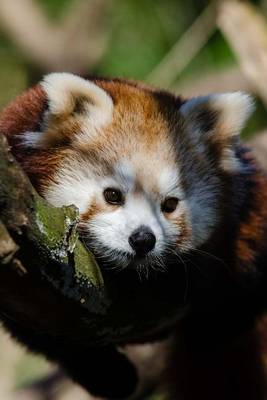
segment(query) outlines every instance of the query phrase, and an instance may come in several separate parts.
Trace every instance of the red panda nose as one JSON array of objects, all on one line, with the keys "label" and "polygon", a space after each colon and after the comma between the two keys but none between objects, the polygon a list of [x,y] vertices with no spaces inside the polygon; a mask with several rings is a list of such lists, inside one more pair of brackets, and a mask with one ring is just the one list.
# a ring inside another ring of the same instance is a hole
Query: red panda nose
[{"label": "red panda nose", "polygon": [[131,235],[129,238],[129,243],[131,247],[135,250],[137,256],[144,256],[154,248],[156,242],[156,238],[155,236],[149,228],[145,226],[141,226],[135,230]]}]

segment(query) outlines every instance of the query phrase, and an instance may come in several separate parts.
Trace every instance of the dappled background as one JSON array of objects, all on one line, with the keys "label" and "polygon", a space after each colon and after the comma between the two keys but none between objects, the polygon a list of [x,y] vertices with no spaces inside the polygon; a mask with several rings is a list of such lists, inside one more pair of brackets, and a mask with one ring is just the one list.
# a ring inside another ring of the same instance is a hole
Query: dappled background
[{"label": "dappled background", "polygon": [[[169,89],[185,97],[222,91],[241,90],[254,93],[257,109],[244,132],[244,138],[260,143],[260,148],[266,147],[267,137],[255,135],[266,130],[267,81],[266,77],[267,63],[267,0],[244,2],[230,0],[215,2],[199,0],[17,0],[0,0],[0,109],[26,88],[40,80],[45,73],[53,71],[68,71],[84,75],[116,76],[140,80]],[[89,399],[88,395],[62,376],[61,372],[40,357],[27,354],[24,349],[12,342],[6,333],[0,332],[0,400],[48,400]],[[154,400],[160,398],[157,394]]]}]

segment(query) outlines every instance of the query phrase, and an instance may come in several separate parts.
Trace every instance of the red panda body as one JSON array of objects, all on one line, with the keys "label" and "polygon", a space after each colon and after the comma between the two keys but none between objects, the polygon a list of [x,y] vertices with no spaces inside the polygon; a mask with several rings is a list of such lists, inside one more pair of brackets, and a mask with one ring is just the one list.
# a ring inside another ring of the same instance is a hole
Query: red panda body
[{"label": "red panda body", "polygon": [[[215,95],[186,100],[133,82],[99,79],[90,81],[68,74],[50,74],[40,84],[26,92],[5,109],[0,116],[0,132],[6,135],[16,157],[38,191],[55,206],[74,204],[80,209],[80,233],[106,273],[113,267],[123,270],[136,269],[139,274],[149,276],[152,269],[182,268],[186,270],[185,295],[185,306],[190,309],[187,315],[179,324],[177,338],[166,373],[171,392],[169,399],[264,399],[267,395],[264,372],[264,327],[256,320],[262,316],[266,308],[267,204],[267,179],[254,160],[250,152],[239,143],[238,135],[251,110],[251,102],[248,96],[239,93]],[[110,389],[112,398],[125,398],[113,388],[104,390],[105,377],[94,385],[63,353],[57,357],[74,379],[93,392],[106,395]],[[75,358],[77,365],[82,354],[81,348]],[[255,383],[249,378],[255,373]]]}]

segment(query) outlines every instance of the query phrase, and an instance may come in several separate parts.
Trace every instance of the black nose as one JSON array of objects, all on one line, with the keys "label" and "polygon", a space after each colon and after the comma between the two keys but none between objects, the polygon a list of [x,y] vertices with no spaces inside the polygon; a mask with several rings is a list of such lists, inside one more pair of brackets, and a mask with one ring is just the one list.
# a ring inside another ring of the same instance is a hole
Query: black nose
[{"label": "black nose", "polygon": [[146,254],[154,248],[156,242],[156,238],[155,236],[149,228],[145,226],[141,226],[135,230],[131,235],[129,238],[129,243],[131,246],[135,251],[137,255],[142,256],[146,255]]}]

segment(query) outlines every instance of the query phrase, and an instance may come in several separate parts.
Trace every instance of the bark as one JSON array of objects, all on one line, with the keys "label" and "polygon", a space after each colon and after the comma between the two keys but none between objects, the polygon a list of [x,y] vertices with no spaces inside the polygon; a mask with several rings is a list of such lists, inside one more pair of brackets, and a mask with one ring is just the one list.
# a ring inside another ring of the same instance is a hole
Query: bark
[{"label": "bark", "polygon": [[[0,226],[0,258],[2,266],[6,268],[11,264],[17,268],[24,274],[38,272],[63,294],[69,298],[80,302],[82,306],[90,309],[93,297],[98,305],[102,304],[103,279],[99,269],[91,254],[85,249],[78,239],[76,228],[78,217],[78,211],[73,207],[56,208],[47,205],[31,186],[27,178],[20,169],[10,152],[7,151],[7,144],[5,138],[1,135],[0,140],[1,157],[0,162],[0,171],[1,175],[0,186],[0,217],[2,222]],[[22,247],[25,247],[28,251],[24,251]]]}]

